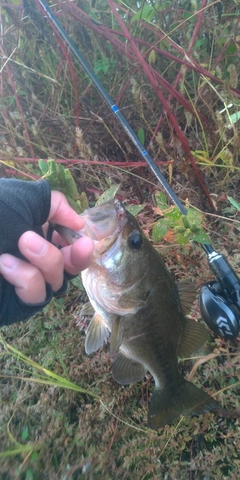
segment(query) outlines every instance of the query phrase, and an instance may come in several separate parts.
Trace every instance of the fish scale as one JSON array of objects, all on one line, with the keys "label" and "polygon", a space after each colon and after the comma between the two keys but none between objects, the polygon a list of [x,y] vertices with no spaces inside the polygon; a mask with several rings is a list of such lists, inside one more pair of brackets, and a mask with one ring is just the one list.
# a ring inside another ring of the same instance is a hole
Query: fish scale
[{"label": "fish scale", "polygon": [[[110,336],[110,353],[115,356],[112,367],[113,378],[121,384],[127,384],[142,380],[148,370],[156,381],[148,412],[148,426],[154,430],[174,421],[181,415],[199,414],[213,410],[218,407],[217,402],[205,392],[189,382],[181,375],[178,364],[178,357],[188,356],[201,347],[207,338],[208,334],[204,326],[186,316],[196,295],[196,291],[191,282],[185,280],[179,284],[175,283],[162,258],[143,233],[136,220],[124,207],[121,202],[115,199],[87,210],[82,215],[87,225],[78,235],[89,235],[95,242],[95,249],[90,266],[82,274],[82,280],[95,312],[87,330],[85,348],[87,353],[92,353],[102,346]],[[77,235],[64,227],[57,227],[58,232],[71,243],[76,240]]]}]

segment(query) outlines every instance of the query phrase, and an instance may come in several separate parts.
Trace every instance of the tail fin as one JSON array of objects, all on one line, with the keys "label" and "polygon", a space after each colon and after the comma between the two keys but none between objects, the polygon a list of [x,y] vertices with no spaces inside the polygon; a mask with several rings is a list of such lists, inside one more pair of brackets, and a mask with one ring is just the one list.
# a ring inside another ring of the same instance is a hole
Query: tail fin
[{"label": "tail fin", "polygon": [[189,415],[205,413],[213,410],[218,407],[218,403],[210,396],[202,390],[198,388],[191,383],[185,380],[180,386],[173,390],[162,389],[155,389],[150,404],[148,416],[148,426],[153,429],[158,429],[174,421],[181,415]]}]

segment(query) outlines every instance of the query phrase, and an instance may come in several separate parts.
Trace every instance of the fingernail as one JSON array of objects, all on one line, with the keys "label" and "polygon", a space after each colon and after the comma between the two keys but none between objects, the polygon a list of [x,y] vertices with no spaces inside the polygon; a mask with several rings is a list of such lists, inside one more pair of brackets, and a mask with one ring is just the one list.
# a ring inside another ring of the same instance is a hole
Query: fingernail
[{"label": "fingernail", "polygon": [[20,262],[21,261],[17,258],[9,254],[2,254],[0,257],[0,266],[2,271],[11,270],[17,268]]},{"label": "fingernail", "polygon": [[27,245],[27,249],[31,252],[39,255],[44,253],[45,252],[47,248],[47,244],[46,240],[35,233],[33,232],[28,232]]}]

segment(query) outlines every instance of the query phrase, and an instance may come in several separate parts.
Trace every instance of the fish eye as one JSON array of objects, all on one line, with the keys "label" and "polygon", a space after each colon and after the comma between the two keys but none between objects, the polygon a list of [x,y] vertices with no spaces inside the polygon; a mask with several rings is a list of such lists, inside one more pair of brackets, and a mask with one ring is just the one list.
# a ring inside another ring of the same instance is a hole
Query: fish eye
[{"label": "fish eye", "polygon": [[141,234],[138,230],[134,230],[129,236],[129,239],[128,239],[130,247],[132,247],[134,249],[140,249],[142,245],[143,241],[143,239]]}]

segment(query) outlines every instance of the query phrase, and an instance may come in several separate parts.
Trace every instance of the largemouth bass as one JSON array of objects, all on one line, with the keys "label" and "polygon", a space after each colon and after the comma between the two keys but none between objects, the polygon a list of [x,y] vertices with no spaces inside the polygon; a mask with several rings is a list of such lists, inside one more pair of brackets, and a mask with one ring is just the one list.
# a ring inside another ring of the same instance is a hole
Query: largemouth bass
[{"label": "largemouth bass", "polygon": [[110,335],[110,351],[115,357],[112,367],[113,378],[122,385],[143,380],[147,370],[152,374],[155,384],[148,415],[148,424],[150,428],[157,429],[175,420],[181,415],[199,414],[215,409],[219,404],[205,392],[184,379],[179,370],[178,357],[188,357],[204,343],[208,335],[207,330],[200,324],[186,317],[197,294],[192,284],[186,281],[177,285],[172,277],[159,253],[155,250],[140,228],[136,220],[124,207],[121,202],[115,199],[85,211],[82,215],[86,223],[82,231],[74,232],[62,226],[56,229],[70,244],[82,235],[88,235],[96,241],[93,258],[90,267],[82,272],[82,280],[90,301],[95,312],[87,330],[85,345],[86,353],[91,354],[102,346]]}]

